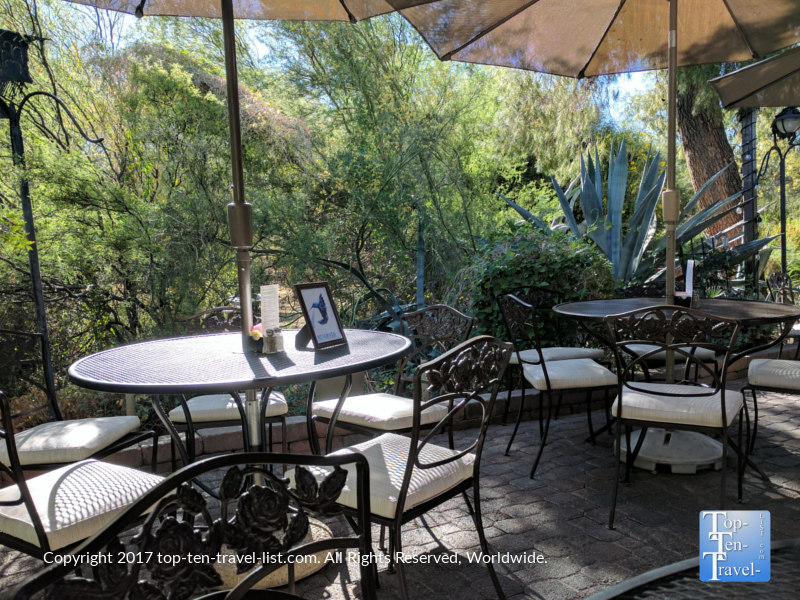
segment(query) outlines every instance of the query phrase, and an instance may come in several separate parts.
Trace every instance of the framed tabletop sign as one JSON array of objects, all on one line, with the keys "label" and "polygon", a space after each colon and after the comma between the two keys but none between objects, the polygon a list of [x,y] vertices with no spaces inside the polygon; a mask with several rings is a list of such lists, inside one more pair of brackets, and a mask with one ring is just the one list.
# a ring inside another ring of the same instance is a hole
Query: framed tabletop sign
[{"label": "framed tabletop sign", "polygon": [[345,335],[327,282],[314,282],[316,283],[298,284],[294,286],[295,293],[299,301],[315,350],[318,350],[347,343]]}]

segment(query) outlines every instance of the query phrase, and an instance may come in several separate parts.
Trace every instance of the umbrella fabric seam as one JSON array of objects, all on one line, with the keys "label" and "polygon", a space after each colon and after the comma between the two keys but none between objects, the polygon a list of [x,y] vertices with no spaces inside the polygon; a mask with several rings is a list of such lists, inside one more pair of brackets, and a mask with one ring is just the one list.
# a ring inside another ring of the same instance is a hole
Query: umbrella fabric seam
[{"label": "umbrella fabric seam", "polygon": [[761,58],[753,49],[751,45],[740,24],[733,13],[730,7],[728,0],[722,0],[722,1],[738,32],[744,43],[751,55],[754,59]]},{"label": "umbrella fabric seam", "polygon": [[531,0],[531,2],[525,4],[480,32],[472,38],[467,41],[460,46],[444,54],[439,60],[448,61],[452,58],[451,57],[481,38],[490,33],[508,21],[539,2],[539,0]]},{"label": "umbrella fabric seam", "polygon": [[608,24],[604,32],[587,61],[579,72],[578,79],[583,79],[585,76],[585,71],[596,55],[598,50],[605,40],[610,30],[627,0],[621,0],[614,14]]}]

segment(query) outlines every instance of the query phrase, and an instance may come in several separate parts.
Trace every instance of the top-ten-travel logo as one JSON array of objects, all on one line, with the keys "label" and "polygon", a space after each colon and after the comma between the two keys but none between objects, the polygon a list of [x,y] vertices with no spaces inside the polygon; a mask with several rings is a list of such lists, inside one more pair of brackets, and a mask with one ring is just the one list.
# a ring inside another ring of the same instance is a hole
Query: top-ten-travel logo
[{"label": "top-ten-travel logo", "polygon": [[770,581],[770,513],[766,511],[701,511],[700,516],[700,580],[705,581]]}]

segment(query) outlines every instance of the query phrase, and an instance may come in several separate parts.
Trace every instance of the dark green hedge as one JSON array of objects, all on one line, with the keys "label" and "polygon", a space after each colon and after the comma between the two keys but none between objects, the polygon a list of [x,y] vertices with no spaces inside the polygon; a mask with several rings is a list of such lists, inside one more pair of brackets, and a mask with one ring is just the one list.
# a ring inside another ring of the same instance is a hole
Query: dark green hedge
[{"label": "dark green hedge", "polygon": [[472,313],[478,320],[478,332],[505,338],[506,334],[501,315],[494,299],[495,295],[512,288],[529,285],[552,289],[560,293],[564,301],[604,298],[612,295],[615,285],[611,272],[611,264],[599,251],[583,241],[573,241],[560,232],[547,233],[527,226],[513,233],[497,236],[485,245],[482,253],[464,273],[471,280],[472,298]]}]

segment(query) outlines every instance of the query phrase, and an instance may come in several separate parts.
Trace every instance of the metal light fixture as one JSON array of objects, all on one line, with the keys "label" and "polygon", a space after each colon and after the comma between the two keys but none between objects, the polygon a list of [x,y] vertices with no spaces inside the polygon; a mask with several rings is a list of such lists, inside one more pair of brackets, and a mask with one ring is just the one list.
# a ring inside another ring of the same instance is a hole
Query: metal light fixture
[{"label": "metal light fixture", "polygon": [[[765,156],[758,174],[759,179],[764,174],[769,163],[769,158],[774,151],[779,156],[780,178],[780,209],[781,231],[781,272],[785,275],[787,268],[786,225],[786,195],[785,191],[786,183],[785,163],[788,153],[794,148],[800,145],[800,141],[797,141],[797,133],[800,128],[800,111],[796,108],[790,107],[782,110],[774,119],[772,125],[772,131],[774,138],[774,143]],[[788,141],[788,145],[784,151],[778,143],[779,139]]]},{"label": "metal light fixture", "polygon": [[792,107],[783,109],[774,119],[772,125],[772,131],[774,135],[783,139],[789,139],[793,138],[798,130],[800,130],[800,112],[797,108]]}]

